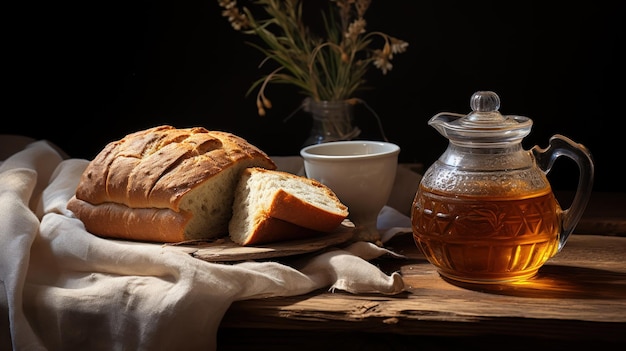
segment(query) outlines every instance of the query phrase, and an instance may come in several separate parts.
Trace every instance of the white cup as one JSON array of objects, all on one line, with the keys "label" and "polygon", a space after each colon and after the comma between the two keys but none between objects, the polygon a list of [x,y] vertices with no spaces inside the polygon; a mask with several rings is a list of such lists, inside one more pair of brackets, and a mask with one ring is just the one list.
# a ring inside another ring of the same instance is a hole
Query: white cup
[{"label": "white cup", "polygon": [[398,145],[389,142],[361,140],[357,141],[340,141],[317,144],[305,147],[299,152],[304,160],[304,166],[307,177],[318,180],[334,191],[339,198],[348,208],[349,213],[348,217],[355,226],[355,239],[360,240],[374,242],[380,245],[381,235],[376,226],[378,215],[387,202],[391,193],[395,179],[400,149]]}]

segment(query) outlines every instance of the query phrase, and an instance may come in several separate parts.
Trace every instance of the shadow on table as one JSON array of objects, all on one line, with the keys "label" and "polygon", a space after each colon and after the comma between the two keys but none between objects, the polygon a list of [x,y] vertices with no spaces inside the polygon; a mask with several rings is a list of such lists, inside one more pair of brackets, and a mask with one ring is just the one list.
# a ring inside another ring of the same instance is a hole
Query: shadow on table
[{"label": "shadow on table", "polygon": [[622,299],[626,294],[626,274],[607,270],[548,264],[542,267],[536,276],[525,281],[500,284],[476,284],[453,281],[442,276],[442,278],[453,285],[472,290],[483,292],[523,297],[548,298],[600,299]]}]

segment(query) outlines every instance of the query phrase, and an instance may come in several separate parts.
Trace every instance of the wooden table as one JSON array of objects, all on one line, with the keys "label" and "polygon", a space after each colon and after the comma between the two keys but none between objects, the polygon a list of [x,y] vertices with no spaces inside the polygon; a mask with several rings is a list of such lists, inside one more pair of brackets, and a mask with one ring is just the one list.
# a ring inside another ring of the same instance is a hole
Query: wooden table
[{"label": "wooden table", "polygon": [[[596,349],[625,349],[626,343],[626,233],[620,231],[626,219],[618,209],[626,209],[626,195],[596,196],[593,205],[597,209],[580,221],[583,228],[609,228],[608,235],[596,232],[591,234],[575,231],[562,251],[549,260],[532,280],[522,283],[487,286],[460,285],[443,280],[417,248],[410,234],[402,234],[385,245],[408,258],[404,259],[385,257],[371,261],[386,272],[400,271],[408,291],[398,295],[357,295],[341,292],[318,291],[301,296],[240,301],[233,304],[223,319],[218,337],[218,349],[223,350],[297,349],[388,350],[440,350],[455,349],[500,350],[543,349],[558,350],[570,347],[592,347]],[[608,224],[601,215],[600,206],[609,208]]]}]

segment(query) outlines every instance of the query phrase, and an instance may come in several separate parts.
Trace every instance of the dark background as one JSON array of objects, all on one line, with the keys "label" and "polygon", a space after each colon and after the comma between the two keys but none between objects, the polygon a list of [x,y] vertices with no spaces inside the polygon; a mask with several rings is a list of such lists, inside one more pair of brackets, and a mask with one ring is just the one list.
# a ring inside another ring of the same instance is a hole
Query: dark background
[{"label": "dark background", "polygon": [[[284,123],[283,119],[297,109],[303,98],[292,86],[272,86],[266,91],[274,106],[265,117],[257,116],[254,95],[244,96],[251,83],[263,74],[257,67],[263,57],[244,41],[256,39],[234,32],[215,1],[135,1],[43,3],[12,4],[5,14],[15,23],[5,31],[5,90],[5,110],[0,134],[20,134],[53,141],[73,157],[92,159],[107,143],[134,131],[166,123],[178,127],[199,126],[236,133],[272,155],[296,155],[309,130],[310,118],[300,112]],[[426,123],[437,112],[469,113],[469,97],[477,90],[493,90],[501,96],[501,113],[529,116],[534,121],[533,131],[523,142],[526,148],[538,145],[545,148],[551,135],[561,133],[590,148],[596,163],[595,191],[626,191],[623,171],[625,144],[624,131],[624,12],[618,2],[609,0],[554,3],[548,1],[374,0],[366,16],[369,30],[379,30],[410,42],[407,52],[395,56],[393,70],[385,76],[374,68],[367,75],[370,90],[358,95],[381,116],[387,138],[401,146],[400,161],[430,164],[443,152],[448,142]],[[572,162],[559,159],[550,175],[555,190],[572,190],[576,186],[578,171]],[[357,107],[357,123],[363,131],[362,138],[380,139],[373,116],[364,107]],[[307,12],[315,14],[326,1],[305,0]]]}]

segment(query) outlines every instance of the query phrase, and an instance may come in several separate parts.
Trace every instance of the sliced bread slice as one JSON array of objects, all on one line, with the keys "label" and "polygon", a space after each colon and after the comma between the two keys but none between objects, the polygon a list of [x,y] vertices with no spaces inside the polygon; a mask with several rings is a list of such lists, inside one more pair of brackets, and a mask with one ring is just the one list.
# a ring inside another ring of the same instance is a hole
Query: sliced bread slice
[{"label": "sliced bread slice", "polygon": [[241,245],[249,245],[309,237],[317,233],[327,233],[337,229],[348,215],[348,208],[343,204],[332,190],[318,181],[301,176],[277,170],[271,170],[258,167],[250,167],[243,171],[235,190],[233,209],[233,215],[229,223],[229,234],[232,241]]}]

